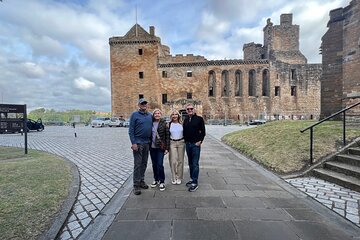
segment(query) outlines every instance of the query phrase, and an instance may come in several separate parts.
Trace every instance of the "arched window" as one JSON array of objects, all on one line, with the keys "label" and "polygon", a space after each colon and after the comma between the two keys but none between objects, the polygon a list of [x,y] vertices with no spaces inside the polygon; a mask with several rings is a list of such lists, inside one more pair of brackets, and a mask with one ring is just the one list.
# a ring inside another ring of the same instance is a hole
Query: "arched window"
[{"label": "arched window", "polygon": [[250,70],[249,73],[249,86],[248,90],[249,96],[256,96],[256,81],[255,70]]},{"label": "arched window", "polygon": [[222,73],[221,79],[222,79],[221,85],[222,87],[222,96],[226,96],[226,97],[230,95],[230,91],[229,76],[229,72],[226,70],[225,69]]},{"label": "arched window", "polygon": [[208,82],[208,96],[210,97],[214,97],[216,92],[215,89],[216,91],[216,76],[214,71],[210,71],[209,73]]},{"label": "arched window", "polygon": [[270,96],[270,87],[269,72],[266,68],[263,72],[262,77],[262,96]]},{"label": "arched window", "polygon": [[242,72],[239,70],[238,69],[235,73],[235,96],[242,96]]}]

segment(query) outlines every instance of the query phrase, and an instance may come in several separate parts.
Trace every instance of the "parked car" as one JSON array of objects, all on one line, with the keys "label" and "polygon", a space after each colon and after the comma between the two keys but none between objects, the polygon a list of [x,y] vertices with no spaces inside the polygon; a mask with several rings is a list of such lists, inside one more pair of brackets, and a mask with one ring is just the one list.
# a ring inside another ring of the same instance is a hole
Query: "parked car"
[{"label": "parked car", "polygon": [[126,120],[125,121],[123,124],[123,127],[129,127],[130,123],[130,119],[128,119]]},{"label": "parked car", "polygon": [[27,130],[29,131],[31,130],[42,131],[44,130],[44,126],[41,119],[40,118],[36,121],[35,121],[31,119],[27,119]]},{"label": "parked car", "polygon": [[91,126],[92,128],[97,127],[103,127],[108,126],[110,122],[110,118],[108,117],[97,117],[97,118],[91,121]]},{"label": "parked car", "polygon": [[266,121],[265,120],[261,120],[255,119],[257,120],[251,120],[251,121],[246,124],[248,125],[261,125],[266,123]]},{"label": "parked car", "polygon": [[123,123],[126,121],[122,118],[116,117],[112,117],[110,120],[109,127],[123,127]]}]

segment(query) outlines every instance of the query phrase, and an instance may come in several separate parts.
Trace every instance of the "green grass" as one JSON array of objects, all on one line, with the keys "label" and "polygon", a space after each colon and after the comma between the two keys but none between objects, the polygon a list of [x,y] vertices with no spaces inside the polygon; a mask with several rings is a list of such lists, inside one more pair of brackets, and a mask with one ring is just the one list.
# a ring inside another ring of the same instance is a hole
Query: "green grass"
[{"label": "green grass", "polygon": [[[306,128],[315,122],[309,121],[275,121],[257,127],[228,134],[223,137],[223,141],[249,157],[259,162],[268,168],[280,174],[295,172],[300,170],[309,164],[309,157],[310,135],[309,131],[300,134],[300,130]],[[341,122],[334,121],[330,121],[315,127],[314,134],[314,159],[318,160],[334,152],[341,147],[342,139],[342,127]],[[360,136],[360,128],[348,127],[346,133],[347,141],[351,141],[355,138]]]},{"label": "green grass", "polygon": [[69,164],[61,158],[44,152],[29,150],[29,154],[25,155],[23,149],[4,147],[0,147],[0,239],[33,239],[47,229],[51,221],[52,216],[59,210],[62,203],[67,197],[70,184],[72,178]]}]

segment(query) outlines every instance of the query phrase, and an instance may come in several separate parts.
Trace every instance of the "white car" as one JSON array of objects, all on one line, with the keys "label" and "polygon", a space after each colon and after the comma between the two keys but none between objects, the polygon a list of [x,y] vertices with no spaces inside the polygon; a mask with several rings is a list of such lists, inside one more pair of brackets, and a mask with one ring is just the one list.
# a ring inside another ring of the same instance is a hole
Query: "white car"
[{"label": "white car", "polygon": [[124,122],[125,122],[125,120],[121,118],[116,117],[112,117],[109,124],[109,127],[114,127],[112,126],[117,127],[122,127]]},{"label": "white car", "polygon": [[123,122],[123,127],[129,127],[130,123],[130,119],[126,120],[125,120],[124,124]]},{"label": "white car", "polygon": [[110,118],[108,117],[97,117],[97,118],[91,121],[91,127],[101,127],[108,126],[110,122]]}]

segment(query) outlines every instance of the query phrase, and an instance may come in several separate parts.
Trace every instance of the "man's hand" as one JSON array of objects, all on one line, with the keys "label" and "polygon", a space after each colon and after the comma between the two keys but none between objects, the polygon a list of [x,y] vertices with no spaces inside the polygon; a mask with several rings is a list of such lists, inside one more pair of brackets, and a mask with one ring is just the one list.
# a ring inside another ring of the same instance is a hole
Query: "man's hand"
[{"label": "man's hand", "polygon": [[202,141],[199,141],[195,143],[196,146],[200,146],[202,143]]},{"label": "man's hand", "polygon": [[137,144],[132,144],[131,149],[134,151],[138,151],[138,148]]}]

